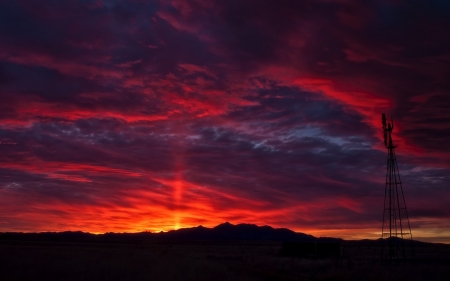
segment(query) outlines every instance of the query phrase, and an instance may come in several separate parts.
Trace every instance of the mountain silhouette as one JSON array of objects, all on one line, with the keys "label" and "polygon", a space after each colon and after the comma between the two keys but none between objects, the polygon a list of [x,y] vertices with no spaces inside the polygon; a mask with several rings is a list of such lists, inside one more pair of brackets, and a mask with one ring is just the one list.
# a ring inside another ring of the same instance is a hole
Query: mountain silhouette
[{"label": "mountain silhouette", "polygon": [[[323,238],[317,238],[311,235],[300,233],[284,228],[273,228],[269,226],[259,226],[252,224],[240,224],[234,225],[228,222],[216,226],[212,228],[208,228],[201,226],[156,233],[147,232],[133,233],[114,233],[110,232],[102,234],[94,234],[78,231],[52,232],[30,233],[15,233],[11,232],[5,233],[0,233],[0,240],[34,241],[61,242],[90,242],[99,243],[103,242],[112,243],[130,243],[153,242],[188,241],[200,240],[229,241],[245,240],[250,241],[312,241]],[[325,238],[328,239],[339,240],[335,238]]]},{"label": "mountain silhouette", "polygon": [[189,240],[242,240],[265,241],[312,241],[318,239],[313,236],[302,233],[297,233],[291,230],[284,228],[275,229],[269,226],[259,226],[252,224],[242,224],[234,225],[228,222],[227,222],[212,228],[206,228],[201,226],[170,231],[161,235],[165,238]]},{"label": "mountain silhouette", "polygon": [[[28,241],[51,242],[88,243],[108,243],[131,244],[160,243],[189,243],[207,241],[265,241],[288,242],[310,242],[314,241],[327,242],[344,242],[349,245],[368,246],[375,246],[380,244],[380,239],[376,240],[371,240],[365,239],[361,240],[345,241],[339,238],[317,237],[303,233],[297,232],[284,228],[275,228],[268,226],[259,226],[252,224],[242,224],[232,225],[229,221],[211,228],[200,226],[156,233],[147,232],[133,233],[115,233],[109,232],[102,234],[94,234],[78,231],[52,232],[30,233],[20,233],[14,232],[0,233],[0,241]],[[415,245],[421,244],[424,245],[429,243],[414,241]]]}]

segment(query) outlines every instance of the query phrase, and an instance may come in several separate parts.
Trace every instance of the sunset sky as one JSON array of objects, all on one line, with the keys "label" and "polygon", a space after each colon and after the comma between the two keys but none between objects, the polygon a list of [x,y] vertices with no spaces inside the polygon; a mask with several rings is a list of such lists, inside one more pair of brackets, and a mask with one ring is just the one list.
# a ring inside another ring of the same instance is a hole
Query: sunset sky
[{"label": "sunset sky", "polygon": [[29,232],[79,230],[94,233],[156,231],[198,226],[212,227],[226,221],[288,228],[313,235],[353,239],[381,237],[381,231],[387,151],[382,142],[381,114],[393,115],[395,125],[393,135],[414,239],[450,243],[450,2],[443,0],[414,1],[406,0],[303,0],[164,0],[158,1],[126,0],[0,0],[0,232],[13,231]]}]

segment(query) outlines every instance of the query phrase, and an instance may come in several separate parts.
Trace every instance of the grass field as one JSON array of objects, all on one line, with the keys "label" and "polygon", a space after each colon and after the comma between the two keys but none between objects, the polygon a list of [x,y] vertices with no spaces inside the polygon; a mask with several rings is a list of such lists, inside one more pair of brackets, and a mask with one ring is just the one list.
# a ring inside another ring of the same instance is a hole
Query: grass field
[{"label": "grass field", "polygon": [[379,249],[366,247],[346,247],[347,257],[339,259],[302,259],[283,257],[279,255],[281,244],[274,242],[263,243],[251,242],[218,243],[172,244],[156,245],[84,244],[49,242],[25,242],[1,241],[0,246],[0,280],[172,280],[324,280],[406,280],[410,281],[421,280],[450,280],[450,248],[446,246],[425,247],[416,249],[417,260],[413,263],[404,263],[392,265],[381,264],[378,259]]}]

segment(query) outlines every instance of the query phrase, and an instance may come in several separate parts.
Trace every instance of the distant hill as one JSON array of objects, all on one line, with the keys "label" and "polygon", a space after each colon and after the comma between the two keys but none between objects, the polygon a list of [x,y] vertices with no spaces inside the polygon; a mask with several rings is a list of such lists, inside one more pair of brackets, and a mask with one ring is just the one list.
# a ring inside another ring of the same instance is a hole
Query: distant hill
[{"label": "distant hill", "polygon": [[157,233],[146,232],[136,233],[116,233],[94,234],[79,231],[75,232],[70,231],[64,232],[19,233],[0,233],[0,241],[26,241],[69,242],[120,243],[165,242],[188,241],[202,241],[206,240],[217,241],[309,241],[321,240],[334,241],[341,239],[333,238],[317,238],[311,235],[300,233],[284,228],[273,228],[269,226],[259,226],[252,224],[241,224],[235,225],[227,222],[212,228],[208,228],[201,226]]},{"label": "distant hill", "polygon": [[212,228],[206,228],[201,226],[170,231],[166,233],[160,233],[161,237],[168,239],[185,240],[183,239],[192,240],[236,240],[269,241],[313,241],[317,239],[316,237],[302,233],[298,233],[285,228],[278,228],[276,229],[269,226],[259,226],[252,224],[242,224],[234,225],[227,222]]},{"label": "distant hill", "polygon": [[[92,234],[79,231],[30,233],[0,233],[0,242],[5,241],[67,242],[70,243],[107,243],[130,244],[155,243],[189,243],[205,241],[215,242],[220,241],[224,242],[229,241],[264,241],[285,242],[289,241],[306,242],[316,241],[327,242],[342,242],[347,245],[352,246],[372,247],[380,244],[380,240],[363,240],[345,241],[339,238],[319,238],[303,233],[295,232],[285,228],[273,228],[269,226],[259,226],[252,224],[240,224],[234,225],[227,222],[212,228],[208,228],[201,226],[157,233],[146,232],[136,233],[118,233]],[[428,245],[433,243],[427,243],[414,241],[414,245]]]},{"label": "distant hill", "polygon": [[[360,247],[375,247],[380,246],[382,242],[381,238],[374,240],[367,239],[357,240],[346,240],[343,244],[347,246]],[[423,241],[412,240],[412,242],[408,240],[405,240],[405,245],[408,246],[412,243],[414,247],[422,247],[436,245],[447,245],[445,244],[439,243],[421,242]],[[389,239],[396,240],[400,240],[400,238],[394,237],[393,237]],[[390,238],[386,238],[384,243],[388,243],[386,241]],[[386,245],[388,244],[383,244]]]}]

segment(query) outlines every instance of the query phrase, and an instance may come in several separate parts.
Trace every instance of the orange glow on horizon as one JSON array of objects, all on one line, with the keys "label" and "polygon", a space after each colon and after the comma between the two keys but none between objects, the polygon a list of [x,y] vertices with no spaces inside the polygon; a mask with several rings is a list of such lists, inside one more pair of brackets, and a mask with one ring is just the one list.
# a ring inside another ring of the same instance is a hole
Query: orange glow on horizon
[{"label": "orange glow on horizon", "polygon": [[179,230],[182,217],[181,218],[181,213],[178,209],[182,199],[183,185],[181,178],[181,173],[177,173],[177,177],[174,183],[174,195],[175,209],[174,214],[175,212],[175,223],[174,228]]}]

